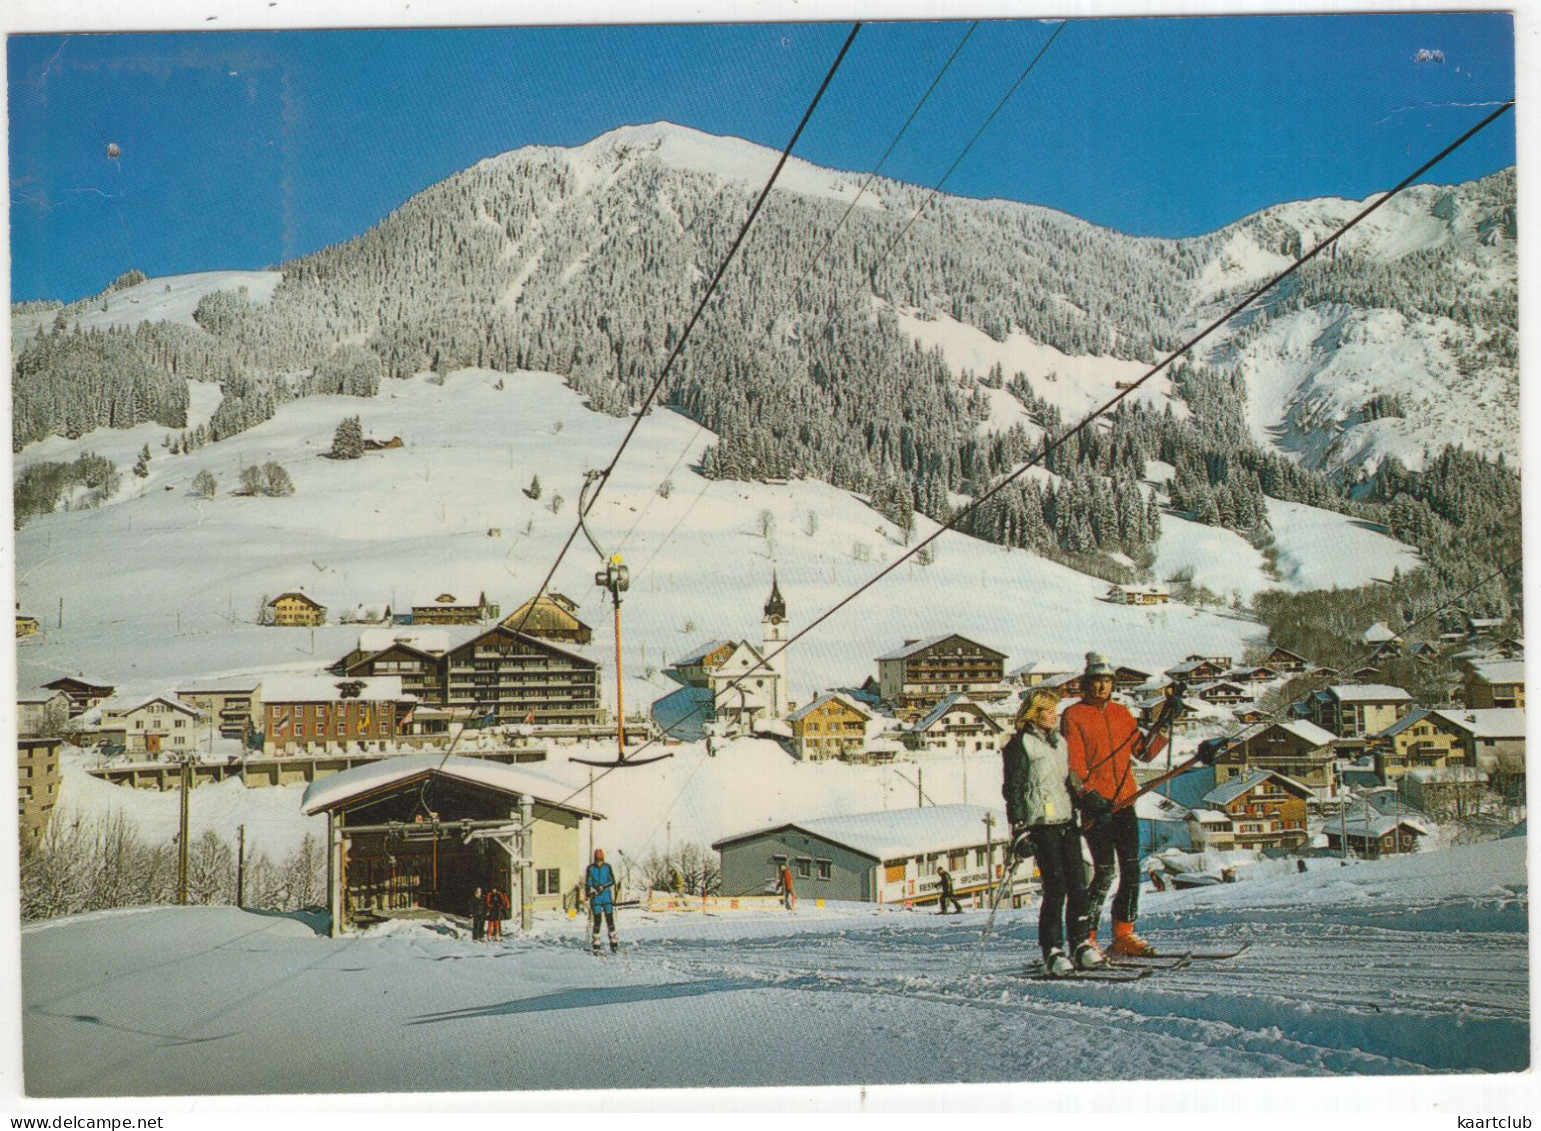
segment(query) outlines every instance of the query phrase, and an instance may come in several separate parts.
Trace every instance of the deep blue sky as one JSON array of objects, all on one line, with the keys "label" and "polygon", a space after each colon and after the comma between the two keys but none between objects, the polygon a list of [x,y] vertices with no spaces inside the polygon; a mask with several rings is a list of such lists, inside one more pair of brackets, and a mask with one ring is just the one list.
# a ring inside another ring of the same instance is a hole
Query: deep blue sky
[{"label": "deep blue sky", "polygon": [[[92,294],[129,267],[160,275],[207,269],[262,267],[359,234],[415,192],[489,155],[531,144],[573,146],[618,125],[663,119],[783,147],[850,27],[845,24],[18,36],[8,39],[13,299]],[[1077,20],[1067,27],[948,184],[947,191],[1043,203],[1129,233],[1184,235],[1212,229],[1273,202],[1324,195],[1359,198],[1392,185],[1514,92],[1512,23],[1502,13]],[[812,162],[861,171],[874,164],[968,26],[962,23],[867,24],[795,152]],[[884,173],[928,185],[941,175],[1053,29],[1037,21],[983,22]],[[1430,175],[1445,183],[1477,177],[1514,162],[1514,115],[1501,119]],[[1444,62],[1416,62],[1419,50],[1442,51]]]}]

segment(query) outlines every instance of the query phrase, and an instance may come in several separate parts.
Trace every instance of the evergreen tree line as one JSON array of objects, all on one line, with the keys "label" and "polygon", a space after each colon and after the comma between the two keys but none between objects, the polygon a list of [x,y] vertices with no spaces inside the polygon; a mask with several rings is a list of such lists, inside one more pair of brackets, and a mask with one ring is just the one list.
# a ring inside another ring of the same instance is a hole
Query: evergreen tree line
[{"label": "evergreen tree line", "polygon": [[[179,857],[175,843],[148,843],[120,810],[107,815],[78,816],[56,811],[39,841],[23,847],[20,864],[21,913],[24,922],[113,908],[176,903]],[[308,833],[299,848],[278,861],[248,845],[243,896],[246,907],[290,911],[324,905],[326,898],[326,865],[324,844]],[[237,893],[237,848],[210,828],[189,845],[188,896],[190,904],[235,904]]]},{"label": "evergreen tree line", "polygon": [[18,474],[13,485],[13,524],[18,530],[32,517],[53,512],[61,499],[79,487],[85,489],[82,494],[67,499],[66,506],[77,509],[89,509],[110,498],[120,485],[121,477],[115,465],[107,458],[91,453],[84,453],[72,462],[45,461],[32,465]]}]

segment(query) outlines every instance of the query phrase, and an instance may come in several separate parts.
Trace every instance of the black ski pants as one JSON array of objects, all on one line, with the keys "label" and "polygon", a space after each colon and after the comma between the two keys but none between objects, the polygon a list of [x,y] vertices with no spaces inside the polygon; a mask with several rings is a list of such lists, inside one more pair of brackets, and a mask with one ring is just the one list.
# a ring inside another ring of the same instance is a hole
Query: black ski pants
[{"label": "black ski pants", "polygon": [[1138,867],[1138,825],[1133,805],[1119,810],[1084,833],[1093,861],[1093,873],[1087,896],[1089,923],[1088,932],[1100,928],[1102,909],[1116,872],[1118,877],[1118,887],[1112,903],[1112,917],[1115,922],[1133,922],[1137,917],[1139,888],[1141,879]]},{"label": "black ski pants", "polygon": [[616,936],[615,915],[613,908],[600,908],[596,907],[591,910],[592,920],[592,937],[596,943],[600,936],[602,917],[609,935],[612,939]]},{"label": "black ski pants", "polygon": [[[1039,944],[1044,955],[1055,949],[1067,950],[1069,954],[1089,933],[1084,866],[1081,853],[1080,836],[1073,822],[1031,826],[1029,833],[1033,854],[1041,876],[1042,896],[1038,925]],[[1071,945],[1066,947],[1067,927]]]}]

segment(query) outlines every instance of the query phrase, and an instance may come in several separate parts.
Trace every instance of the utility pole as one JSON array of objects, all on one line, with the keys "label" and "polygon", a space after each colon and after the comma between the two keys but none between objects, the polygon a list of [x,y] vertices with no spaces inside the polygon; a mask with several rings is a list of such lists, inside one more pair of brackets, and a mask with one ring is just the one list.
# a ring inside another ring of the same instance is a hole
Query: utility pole
[{"label": "utility pole", "polygon": [[922,807],[924,802],[923,779],[923,768],[917,765],[917,808]]},{"label": "utility pole", "polygon": [[190,800],[192,765],[190,757],[184,756],[181,763],[180,778],[180,815],[178,869],[177,900],[178,905],[186,906],[188,902],[189,832]]},{"label": "utility pole", "polygon": [[244,907],[245,840],[245,826],[243,822],[238,828],[237,884],[236,903],[237,908]]}]

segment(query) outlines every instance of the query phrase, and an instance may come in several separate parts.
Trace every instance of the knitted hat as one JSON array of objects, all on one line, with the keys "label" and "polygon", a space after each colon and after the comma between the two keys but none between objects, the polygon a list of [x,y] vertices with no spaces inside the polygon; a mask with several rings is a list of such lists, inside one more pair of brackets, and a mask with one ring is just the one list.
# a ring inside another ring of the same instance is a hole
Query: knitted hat
[{"label": "knitted hat", "polygon": [[1115,670],[1104,655],[1096,652],[1088,652],[1086,656],[1085,676],[1116,675]]}]

